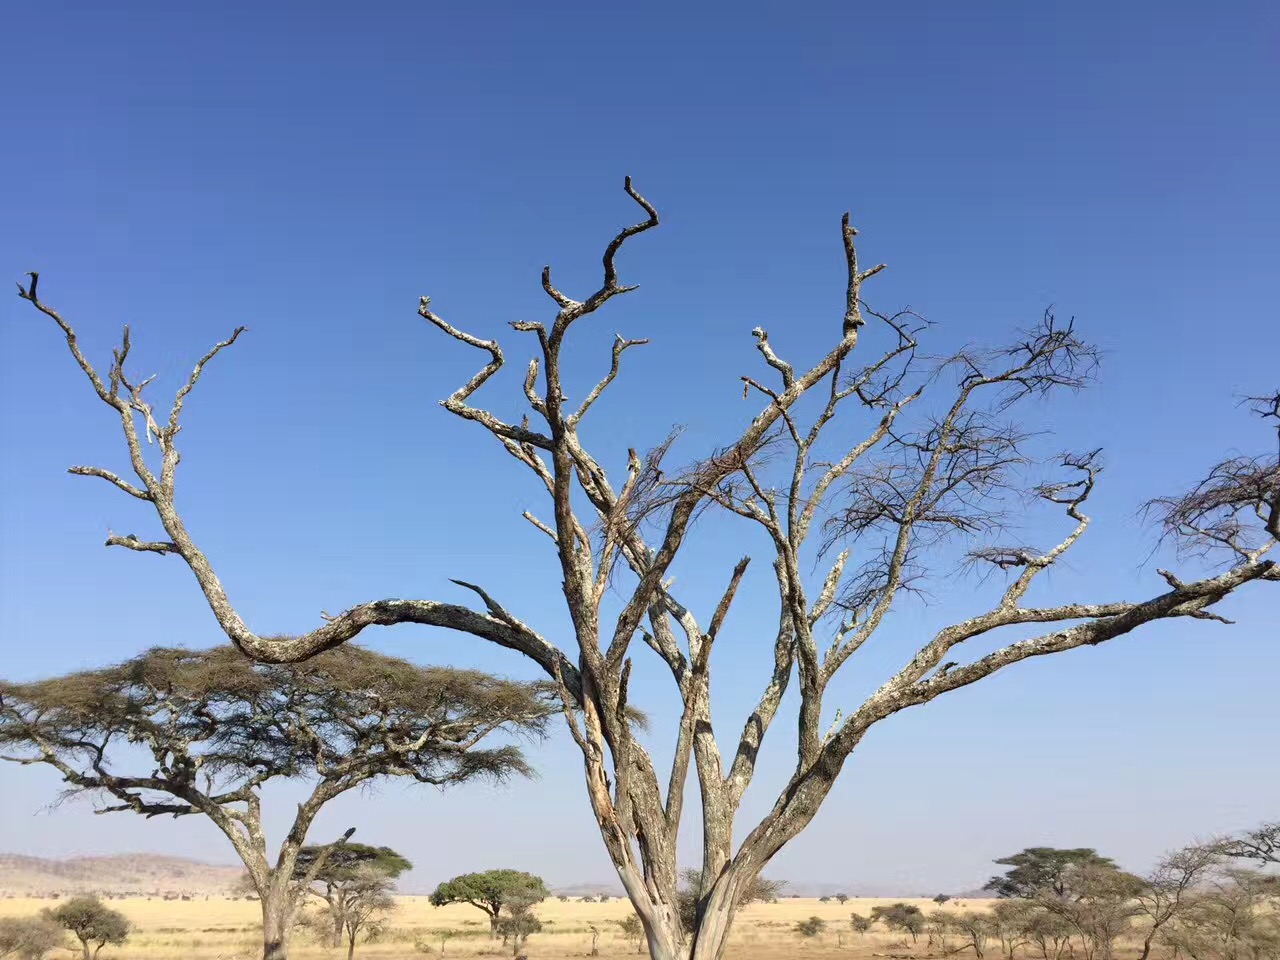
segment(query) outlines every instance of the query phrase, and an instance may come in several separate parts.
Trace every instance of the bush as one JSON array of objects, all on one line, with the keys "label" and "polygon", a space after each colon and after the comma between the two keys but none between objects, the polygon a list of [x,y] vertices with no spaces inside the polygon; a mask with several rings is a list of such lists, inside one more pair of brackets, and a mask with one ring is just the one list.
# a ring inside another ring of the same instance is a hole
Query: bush
[{"label": "bush", "polygon": [[637,954],[642,952],[645,939],[642,923],[637,915],[633,914],[618,922],[623,935],[630,944],[635,947]]},{"label": "bush", "polygon": [[824,932],[826,928],[826,921],[816,916],[812,916],[806,920],[795,923],[794,932],[798,935],[805,938],[815,938]]},{"label": "bush", "polygon": [[919,907],[903,903],[898,903],[888,906],[877,906],[872,909],[871,916],[873,921],[878,920],[883,922],[889,930],[909,933],[914,943],[924,929],[926,922],[925,918]]},{"label": "bush", "polygon": [[870,930],[874,922],[871,918],[865,917],[855,912],[851,914],[850,921],[852,929],[859,934],[864,934]]},{"label": "bush", "polygon": [[11,955],[20,960],[41,960],[52,950],[64,945],[64,930],[45,916],[33,917],[10,917],[0,918],[0,956],[7,957]]},{"label": "bush", "polygon": [[81,943],[84,960],[93,960],[104,945],[122,945],[128,937],[130,930],[129,922],[124,915],[108,907],[99,898],[82,896],[70,899],[58,907],[44,912],[46,916],[59,926],[71,932]]}]

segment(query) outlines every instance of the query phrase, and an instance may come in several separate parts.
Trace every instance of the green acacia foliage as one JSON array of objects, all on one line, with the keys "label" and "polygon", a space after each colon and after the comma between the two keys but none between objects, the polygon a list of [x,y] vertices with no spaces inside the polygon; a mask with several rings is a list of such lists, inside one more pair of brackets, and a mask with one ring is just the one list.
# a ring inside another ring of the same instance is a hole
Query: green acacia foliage
[{"label": "green acacia foliage", "polygon": [[1092,848],[1061,849],[1044,847],[1033,847],[993,862],[1011,867],[1005,874],[993,877],[983,887],[1001,898],[1034,898],[1049,893],[1064,899],[1074,898],[1079,893],[1071,891],[1071,877],[1081,868],[1092,867],[1116,869],[1116,865],[1111,859],[1101,856]]},{"label": "green acacia foliage", "polygon": [[124,915],[108,907],[97,897],[74,897],[47,912],[46,916],[60,927],[71,932],[80,942],[84,960],[93,960],[105,945],[122,945],[130,933],[130,924]]},{"label": "green acacia foliage", "polygon": [[542,878],[528,873],[509,869],[498,869],[458,876],[438,886],[431,896],[431,902],[436,906],[458,903],[469,903],[489,915],[492,932],[496,933],[502,908],[513,902],[539,903],[549,895]]}]

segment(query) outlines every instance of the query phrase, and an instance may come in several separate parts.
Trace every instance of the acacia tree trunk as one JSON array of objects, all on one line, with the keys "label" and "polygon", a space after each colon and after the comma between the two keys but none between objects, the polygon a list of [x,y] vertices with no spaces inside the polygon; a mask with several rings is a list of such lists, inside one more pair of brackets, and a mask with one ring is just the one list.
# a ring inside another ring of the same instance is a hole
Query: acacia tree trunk
[{"label": "acacia tree trunk", "polygon": [[286,891],[272,886],[261,899],[262,908],[264,945],[263,950],[263,960],[287,960],[289,937],[293,923],[293,905]]},{"label": "acacia tree trunk", "polygon": [[331,902],[330,906],[332,917],[333,927],[330,939],[330,946],[334,948],[341,946],[345,922],[345,917],[340,909],[336,904]]}]

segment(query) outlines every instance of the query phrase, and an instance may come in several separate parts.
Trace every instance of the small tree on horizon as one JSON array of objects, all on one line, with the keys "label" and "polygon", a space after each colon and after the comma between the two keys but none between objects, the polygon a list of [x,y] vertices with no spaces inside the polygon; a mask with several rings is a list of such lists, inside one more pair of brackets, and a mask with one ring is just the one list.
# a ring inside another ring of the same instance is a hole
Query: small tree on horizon
[{"label": "small tree on horizon", "polygon": [[885,906],[874,906],[871,911],[871,920],[882,922],[889,930],[904,932],[910,935],[913,943],[917,941],[920,933],[925,930],[926,918],[921,909],[913,904],[896,903]]},{"label": "small tree on horizon", "polygon": [[[328,940],[331,947],[339,946],[347,928],[347,914],[364,898],[381,895],[371,881],[370,874],[380,875],[388,880],[387,891],[391,889],[390,883],[412,867],[412,862],[387,846],[376,847],[349,841],[336,848],[308,845],[300,850],[294,866],[294,879],[301,884],[310,877],[309,892],[323,901],[328,913],[330,925]],[[312,868],[321,858],[323,862],[312,876]]]},{"label": "small tree on horizon", "polygon": [[[542,878],[529,873],[510,869],[497,869],[461,875],[438,885],[430,898],[433,905],[442,906],[454,903],[467,903],[484,912],[489,917],[491,937],[498,937],[502,911],[510,902],[527,903],[525,911],[550,895]],[[583,902],[588,902],[591,898],[583,898]]]},{"label": "small tree on horizon", "polygon": [[638,953],[642,952],[644,941],[644,932],[638,916],[633,913],[622,920],[618,921],[622,934]]},{"label": "small tree on horizon", "polygon": [[[499,781],[530,772],[518,747],[510,744],[481,749],[481,741],[498,731],[540,733],[548,713],[543,688],[470,671],[418,666],[353,646],[344,646],[297,665],[261,665],[226,647],[203,651],[157,648],[119,665],[31,683],[0,683],[0,758],[56,768],[73,793],[102,794],[115,801],[97,811],[209,818],[228,839],[247,870],[247,884],[262,904],[264,960],[286,960],[290,933],[300,901],[335,847],[319,848],[302,877],[294,871],[314,819],[330,800],[378,778],[401,777],[444,787],[482,777]],[[273,780],[305,779],[311,785],[272,858],[263,829],[261,788]]]},{"label": "small tree on horizon", "polygon": [[511,890],[506,895],[502,909],[502,913],[497,920],[496,932],[503,938],[504,943],[511,943],[513,956],[519,956],[524,945],[531,935],[541,931],[543,927],[541,920],[534,915],[533,908],[545,898],[546,894],[540,882],[536,885],[528,885]]},{"label": "small tree on horizon", "polygon": [[108,945],[119,946],[126,941],[130,932],[130,924],[124,915],[108,907],[96,896],[81,896],[67,900],[55,908],[46,909],[45,916],[60,927],[71,932],[80,943],[84,960],[95,960],[103,948]]},{"label": "small tree on horizon", "polygon": [[394,909],[395,903],[392,893],[395,884],[390,876],[370,865],[365,865],[357,868],[344,884],[346,899],[343,915],[343,926],[347,942],[347,959],[352,960],[361,935],[368,939],[382,930],[382,916]]}]

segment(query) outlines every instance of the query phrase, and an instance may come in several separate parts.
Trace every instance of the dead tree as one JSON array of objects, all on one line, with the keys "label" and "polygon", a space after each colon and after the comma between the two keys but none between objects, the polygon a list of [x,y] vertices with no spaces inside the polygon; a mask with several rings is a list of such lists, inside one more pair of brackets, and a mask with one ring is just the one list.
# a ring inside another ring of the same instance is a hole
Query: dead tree
[{"label": "dead tree", "polygon": [[[1271,456],[1226,460],[1191,494],[1153,502],[1170,532],[1186,543],[1225,550],[1230,562],[1200,579],[1162,572],[1163,588],[1140,600],[1029,604],[1030,589],[1084,534],[1090,522],[1084,509],[1101,470],[1095,452],[1060,457],[1061,479],[1039,486],[1029,479],[1028,437],[1015,418],[1022,401],[1083,386],[1096,356],[1071,327],[1050,317],[1005,348],[959,354],[937,365],[916,350],[922,326],[911,313],[879,314],[865,304],[861,289],[884,265],[862,266],[847,215],[841,233],[847,272],[843,317],[831,324],[833,346],[814,363],[798,363],[780,354],[762,326],[751,331],[767,376],[742,376],[743,394],[761,398],[751,422],[710,456],[682,470],[664,464],[665,443],[643,457],[634,450],[613,477],[584,441],[582,427],[619,373],[625,353],[648,341],[617,336],[602,379],[578,392],[564,381],[564,356],[576,326],[636,287],[620,282],[615,259],[627,241],[658,226],[658,213],[626,180],[625,190],[644,215],[604,247],[602,284],[581,301],[557,288],[548,267],[541,282],[556,311],[550,323],[520,321],[511,326],[536,344],[522,384],[529,413],[514,423],[475,403],[475,396],[506,364],[499,341],[474,335],[444,319],[424,296],[417,312],[435,329],[484,355],[484,365],[441,404],[495,439],[549,497],[549,514],[523,516],[550,541],[573,634],[555,643],[507,608],[489,587],[460,583],[480,600],[477,608],[425,599],[387,599],[358,604],[297,637],[260,637],[243,621],[174,504],[182,407],[208,362],[242,335],[242,327],[202,357],[164,416],[125,369],[130,347],[127,331],[104,379],[81,352],[68,322],[36,295],[36,275],[20,294],[61,327],[76,363],[120,424],[136,483],[101,467],[74,467],[73,472],[102,479],[155,510],[165,537],[146,541],[111,536],[108,545],[177,557],[190,568],[224,634],[246,655],[265,662],[293,662],[335,648],[370,626],[410,623],[447,628],[511,648],[532,660],[559,685],[567,725],[582,754],[588,795],[607,851],[639,916],[655,960],[720,958],[742,888],[811,821],[850,754],[874,724],[1024,660],[1101,643],[1164,618],[1220,619],[1212,606],[1246,583],[1280,580],[1276,564],[1265,556],[1280,537],[1280,467]],[[755,707],[744,721],[712,723],[711,656],[749,563],[746,557],[726,571],[727,587],[707,617],[682,602],[671,575],[697,517],[711,509],[755,527],[767,553],[780,613],[767,635],[773,661]],[[823,729],[824,694],[832,678],[876,632],[893,606],[916,588],[947,541],[958,541],[974,563],[1007,575],[1007,585],[990,607],[923,640],[876,692]],[[659,659],[680,698],[681,714],[671,767],[661,774],[627,722],[629,681],[636,639]],[[732,840],[740,802],[755,772],[757,755],[789,686],[799,686],[796,767],[766,816]],[[703,860],[696,921],[688,935],[680,927],[676,845],[690,769],[700,787]],[[1068,521],[1061,540],[1041,548],[996,541],[1003,496],[1028,492]],[[1043,631],[967,660],[965,643],[1033,625]],[[602,616],[602,597],[622,588],[621,613]],[[885,342],[865,363],[858,359],[880,334]],[[1280,399],[1259,411],[1277,419]],[[823,576],[806,575],[824,557]]]},{"label": "dead tree", "polygon": [[[29,683],[0,683],[0,758],[24,764],[45,764],[59,771],[72,793],[94,793],[111,799],[96,812],[132,811],[147,817],[205,815],[225,834],[247,870],[247,883],[262,903],[264,960],[284,960],[298,906],[332,854],[335,845],[303,848],[309,829],[324,804],[347,791],[380,778],[400,777],[441,787],[480,777],[502,778],[528,772],[520,751],[513,743],[482,749],[481,741],[501,730],[538,731],[548,714],[547,690],[470,671],[421,667],[349,645],[296,665],[257,665],[229,647],[206,651],[156,649],[118,666]],[[274,856],[270,857],[262,823],[260,788],[271,780],[305,779],[313,785]]]}]

